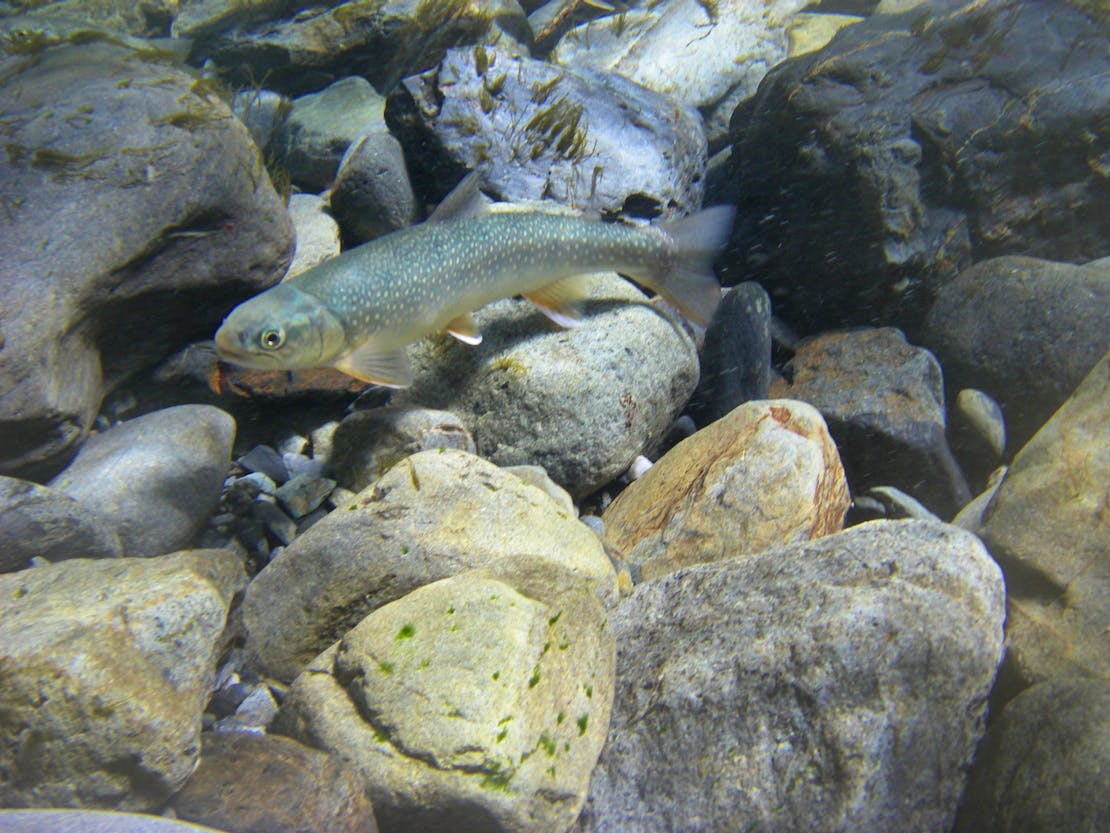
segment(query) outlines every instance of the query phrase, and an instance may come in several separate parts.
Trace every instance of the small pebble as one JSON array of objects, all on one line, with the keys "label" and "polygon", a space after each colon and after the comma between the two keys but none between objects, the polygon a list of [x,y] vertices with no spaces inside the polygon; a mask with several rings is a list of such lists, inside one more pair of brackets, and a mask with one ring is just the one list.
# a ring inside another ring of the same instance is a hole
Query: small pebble
[{"label": "small pebble", "polygon": [[877,500],[885,507],[887,517],[900,518],[911,518],[940,521],[938,517],[913,498],[895,487],[881,486],[868,490],[868,495]]},{"label": "small pebble", "polygon": [[277,490],[276,496],[286,510],[294,519],[304,517],[320,506],[336,486],[336,481],[330,479],[308,474],[297,474]]},{"label": "small pebble", "polygon": [[241,478],[239,478],[233,488],[242,488],[237,484],[248,484],[257,487],[252,496],[256,496],[261,493],[273,495],[277,492],[278,487],[274,480],[263,472],[258,471],[248,474]]},{"label": "small pebble", "polygon": [[594,515],[584,515],[579,518],[579,520],[591,529],[600,537],[604,535],[605,528],[603,519]]},{"label": "small pebble", "polygon": [[257,515],[270,533],[279,541],[286,546],[293,541],[297,533],[297,527],[295,521],[289,517],[276,504],[265,501],[259,501],[256,506]]},{"label": "small pebble", "polygon": [[283,454],[283,461],[288,471],[292,477],[303,475],[322,477],[328,465],[322,459],[315,459],[302,454],[287,454]]},{"label": "small pebble", "polygon": [[627,471],[627,476],[629,480],[636,480],[643,476],[654,464],[646,457],[641,455],[637,457]]},{"label": "small pebble", "polygon": [[260,444],[242,456],[238,458],[237,462],[250,472],[261,472],[269,476],[275,483],[280,484],[289,479],[289,473],[281,455],[272,447]]},{"label": "small pebble", "polygon": [[283,457],[288,454],[299,455],[305,454],[309,446],[309,442],[308,438],[296,434],[292,434],[279,441],[276,445],[276,449]]},{"label": "small pebble", "polygon": [[959,391],[956,401],[956,408],[959,419],[969,432],[973,433],[985,450],[989,452],[995,462],[1002,458],[1006,443],[1006,432],[1004,416],[1000,406],[989,396],[981,391],[969,388]]}]

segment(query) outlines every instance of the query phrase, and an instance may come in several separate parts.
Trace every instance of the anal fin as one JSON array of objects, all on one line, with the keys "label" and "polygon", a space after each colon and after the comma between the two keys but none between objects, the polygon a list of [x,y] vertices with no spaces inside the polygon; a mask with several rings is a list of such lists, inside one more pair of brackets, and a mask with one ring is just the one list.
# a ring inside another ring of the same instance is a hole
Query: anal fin
[{"label": "anal fin", "polygon": [[587,296],[587,292],[584,275],[576,275],[556,282],[533,292],[525,293],[524,297],[533,303],[549,318],[562,327],[575,327],[580,325],[580,304]]},{"label": "anal fin", "polygon": [[390,351],[384,351],[369,344],[363,344],[347,354],[334,364],[335,368],[360,380],[388,387],[400,388],[411,386],[413,379],[412,370],[406,353],[403,348]]},{"label": "anal fin", "polygon": [[451,320],[444,327],[445,331],[463,343],[474,346],[481,343],[482,335],[473,319],[469,313],[462,313]]}]

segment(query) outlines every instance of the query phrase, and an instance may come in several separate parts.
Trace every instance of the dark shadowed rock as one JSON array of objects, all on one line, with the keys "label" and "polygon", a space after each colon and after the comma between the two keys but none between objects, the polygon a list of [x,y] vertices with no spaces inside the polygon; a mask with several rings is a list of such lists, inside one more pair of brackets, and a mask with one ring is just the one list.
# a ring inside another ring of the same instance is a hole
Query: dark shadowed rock
[{"label": "dark shadowed rock", "polygon": [[1004,590],[1000,571],[974,535],[936,522],[878,521],[818,540],[745,558],[695,566],[637,586],[610,619],[618,644],[617,685],[609,738],[592,778],[590,797],[580,822],[587,833],[759,830],[763,833],[946,831],[952,825],[967,769],[983,729],[986,701],[1002,651]]},{"label": "dark shadowed rock", "polygon": [[13,478],[0,477],[0,572],[20,570],[30,566],[30,558],[40,557],[52,562],[76,558],[117,558],[123,555],[122,546],[111,519],[100,516],[72,498],[55,490],[34,483]]},{"label": "dark shadowed rock", "polygon": [[527,20],[516,0],[393,0],[389,2],[340,2],[306,8],[304,4],[284,2],[265,3],[253,2],[247,7],[225,12],[215,20],[199,15],[186,26],[179,20],[175,33],[185,37],[200,37],[192,55],[199,61],[209,57],[232,82],[249,85],[264,77],[268,85],[290,95],[316,91],[344,76],[360,75],[385,93],[406,75],[427,69],[438,61],[446,48],[507,32],[518,40],[528,40]]},{"label": "dark shadowed rock", "polygon": [[205,733],[198,768],[172,802],[173,809],[181,819],[213,826],[228,833],[377,833],[378,829],[371,804],[358,777],[339,759],[286,738],[242,732]]},{"label": "dark shadowed rock", "polygon": [[926,320],[922,340],[941,360],[950,390],[975,386],[993,397],[1004,410],[1012,447],[1020,447],[1059,407],[1110,346],[1110,257],[1081,266],[1022,257],[1001,257],[975,264],[941,287]]},{"label": "dark shadowed rock", "polygon": [[0,97],[5,149],[0,165],[4,196],[0,219],[0,433],[0,472],[39,476],[51,475],[84,437],[106,392],[136,371],[151,366],[185,342],[208,336],[233,302],[259,291],[279,277],[292,248],[291,225],[247,132],[222,101],[185,68],[150,58],[150,50],[105,43],[54,46],[36,54],[8,59],[0,70]]},{"label": "dark shadowed rock", "polygon": [[1110,681],[1059,677],[1028,689],[1009,703],[993,722],[978,752],[958,821],[955,833],[1099,833],[1110,828]]},{"label": "dark shadowed rock", "polygon": [[965,479],[947,444],[945,401],[940,365],[928,350],[907,343],[902,333],[892,327],[822,334],[801,342],[787,369],[788,379],[776,379],[771,386],[773,396],[802,399],[818,408],[829,424],[829,430],[836,441],[853,492],[861,492],[872,486],[892,485],[904,490],[938,514],[949,518],[971,498]]},{"label": "dark shadowed rock", "polygon": [[841,30],[824,50],[781,63],[767,75],[755,96],[737,109],[732,119],[734,192],[742,221],[735,235],[735,275],[763,282],[775,299],[776,311],[807,332],[852,324],[897,323],[908,327],[925,310],[933,283],[974,261],[1013,252],[1076,263],[1110,253],[1110,214],[1106,210],[1106,186],[1110,163],[1110,87],[1104,74],[1109,37],[1104,14],[1061,0],[1032,3],[1021,0],[937,0],[899,16],[879,15]]},{"label": "dark shadowed rock", "polygon": [[700,355],[700,380],[686,409],[699,425],[704,426],[723,417],[739,405],[752,400],[767,399],[771,374],[771,304],[765,290],[754,282],[745,282],[726,291],[707,331]]}]

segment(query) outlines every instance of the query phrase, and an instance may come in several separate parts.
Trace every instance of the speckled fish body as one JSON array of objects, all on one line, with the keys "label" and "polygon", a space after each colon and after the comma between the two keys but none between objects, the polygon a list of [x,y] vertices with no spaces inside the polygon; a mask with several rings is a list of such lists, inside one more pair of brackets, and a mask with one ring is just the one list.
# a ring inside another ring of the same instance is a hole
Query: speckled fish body
[{"label": "speckled fish body", "polygon": [[249,300],[232,311],[215,337],[221,355],[232,362],[260,368],[287,369],[333,366],[362,379],[392,386],[406,386],[412,379],[402,348],[427,334],[442,329],[473,345],[481,339],[468,314],[491,301],[518,294],[528,297],[557,322],[567,327],[576,323],[574,277],[591,272],[616,270],[656,290],[694,319],[706,324],[719,298],[719,287],[708,266],[731,227],[733,209],[721,206],[659,227],[610,223],[538,211],[511,211],[423,223],[363,244]]}]

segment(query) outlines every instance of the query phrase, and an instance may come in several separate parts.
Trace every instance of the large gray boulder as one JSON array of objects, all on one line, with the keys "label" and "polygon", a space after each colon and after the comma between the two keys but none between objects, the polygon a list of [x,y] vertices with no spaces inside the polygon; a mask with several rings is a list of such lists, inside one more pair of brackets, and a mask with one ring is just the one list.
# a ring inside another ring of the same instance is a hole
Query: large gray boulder
[{"label": "large gray boulder", "polygon": [[198,760],[202,712],[210,692],[227,612],[234,596],[246,581],[239,558],[227,550],[197,550],[151,559],[72,560],[0,576],[0,744],[0,806],[112,808],[145,811],[158,808],[188,779]]},{"label": "large gray boulder", "polygon": [[1104,8],[1066,0],[985,0],[937,0],[901,15],[878,15],[840,30],[825,49],[783,62],[769,72],[755,95],[736,110],[732,119],[731,192],[740,212],[731,275],[761,282],[776,300],[776,312],[808,333],[834,326],[892,323],[907,327],[925,310],[935,284],[973,262],[1009,253],[1080,263],[1110,254],[1106,200],[1106,148],[1110,140],[1110,85],[1105,83],[1107,33]]},{"label": "large gray boulder", "polygon": [[445,336],[423,340],[410,351],[416,373],[413,386],[394,395],[394,403],[435,408],[456,413],[472,434],[479,454],[500,466],[541,465],[557,483],[577,498],[588,495],[622,474],[639,454],[659,443],[697,385],[699,368],[695,344],[676,317],[650,302],[636,286],[610,273],[590,277],[581,326],[569,329],[556,328],[530,303],[507,298],[480,309],[473,317],[483,333],[482,344],[469,347]]},{"label": "large gray boulder", "polygon": [[1004,589],[999,569],[973,534],[932,521],[877,521],[804,544],[770,550],[760,555],[691,567],[636,587],[610,620],[618,644],[617,689],[609,738],[594,775],[581,829],[592,833],[735,830],[882,833],[898,830],[949,830],[968,768],[984,727],[986,702],[1002,652]]},{"label": "large gray boulder", "polygon": [[345,758],[361,775],[383,829],[400,833],[445,829],[514,833],[564,833],[574,821],[585,798],[591,770],[605,740],[613,694],[614,641],[603,607],[581,579],[548,559],[513,558],[425,586],[371,614],[319,658],[294,682],[274,728]]},{"label": "large gray boulder", "polygon": [[71,498],[109,523],[118,535],[126,557],[150,557],[189,547],[216,507],[229,465],[236,421],[224,411],[208,405],[179,405],[150,413],[119,424],[87,440],[71,464],[48,483],[52,489]]},{"label": "large gray boulder", "polygon": [[153,365],[186,342],[207,337],[235,302],[278,280],[292,249],[291,224],[246,130],[217,95],[187,68],[152,57],[152,48],[102,42],[71,44],[58,34],[61,43],[34,54],[10,55],[0,66],[0,110],[4,115],[5,152],[0,160],[4,207],[0,212],[0,430],[0,473],[40,477],[54,473],[85,436],[106,393],[136,371]]}]

